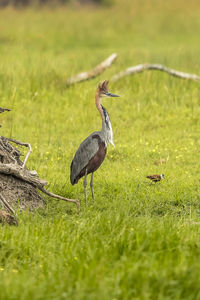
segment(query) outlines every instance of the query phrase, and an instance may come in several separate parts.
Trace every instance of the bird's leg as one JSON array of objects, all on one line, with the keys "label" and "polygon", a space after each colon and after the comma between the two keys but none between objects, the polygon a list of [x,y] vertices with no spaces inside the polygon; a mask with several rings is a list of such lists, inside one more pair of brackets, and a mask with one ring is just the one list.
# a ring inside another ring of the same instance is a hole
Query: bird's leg
[{"label": "bird's leg", "polygon": [[86,168],[84,182],[84,187],[85,199],[85,203],[86,205],[87,195],[87,168]]},{"label": "bird's leg", "polygon": [[90,184],[92,196],[93,201],[94,200],[94,196],[93,183],[93,179],[94,173],[92,173],[91,178]]}]

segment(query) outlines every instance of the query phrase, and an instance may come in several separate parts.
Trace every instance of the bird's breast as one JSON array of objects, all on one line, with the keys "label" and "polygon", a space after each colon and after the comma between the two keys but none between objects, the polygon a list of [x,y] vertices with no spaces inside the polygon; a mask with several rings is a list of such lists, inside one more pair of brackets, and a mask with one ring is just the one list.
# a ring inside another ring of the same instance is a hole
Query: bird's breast
[{"label": "bird's breast", "polygon": [[98,146],[99,146],[98,150],[94,156],[89,162],[88,165],[87,170],[88,168],[88,173],[90,173],[96,171],[100,166],[104,160],[107,152],[107,148],[105,142],[99,137],[100,136],[96,134],[92,136],[93,139],[97,139],[98,141]]}]

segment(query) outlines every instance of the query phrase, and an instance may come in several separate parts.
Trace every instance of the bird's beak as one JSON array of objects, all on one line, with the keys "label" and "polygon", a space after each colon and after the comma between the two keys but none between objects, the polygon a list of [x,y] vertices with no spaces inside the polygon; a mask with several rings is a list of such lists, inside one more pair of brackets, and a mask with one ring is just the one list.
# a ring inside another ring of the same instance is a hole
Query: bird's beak
[{"label": "bird's beak", "polygon": [[105,92],[107,93],[103,93],[108,97],[121,97],[119,95],[113,94],[109,92]]}]

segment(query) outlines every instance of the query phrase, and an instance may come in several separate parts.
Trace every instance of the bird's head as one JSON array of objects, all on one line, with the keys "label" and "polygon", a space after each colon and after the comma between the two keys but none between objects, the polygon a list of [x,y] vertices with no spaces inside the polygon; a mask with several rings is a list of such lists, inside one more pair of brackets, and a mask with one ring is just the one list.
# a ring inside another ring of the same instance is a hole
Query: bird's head
[{"label": "bird's head", "polygon": [[164,179],[165,178],[164,174],[159,175],[161,176],[161,179]]},{"label": "bird's head", "polygon": [[109,81],[107,80],[106,80],[101,83],[99,85],[97,89],[97,94],[98,92],[99,97],[118,97],[120,96],[109,92],[108,89],[108,85]]}]

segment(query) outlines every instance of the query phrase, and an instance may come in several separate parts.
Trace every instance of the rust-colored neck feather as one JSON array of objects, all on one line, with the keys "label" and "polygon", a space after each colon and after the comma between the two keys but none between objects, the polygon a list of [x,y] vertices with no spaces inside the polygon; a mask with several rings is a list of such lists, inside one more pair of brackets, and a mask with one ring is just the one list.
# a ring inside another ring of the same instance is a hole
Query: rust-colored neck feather
[{"label": "rust-colored neck feather", "polygon": [[99,111],[103,122],[105,121],[105,119],[103,111],[101,104],[100,89],[99,87],[96,92],[95,99],[96,106],[98,110]]}]

